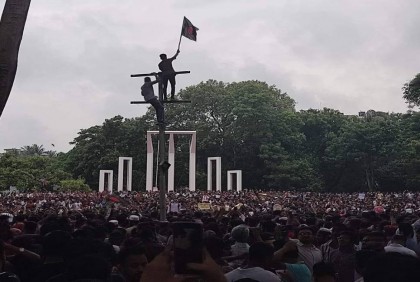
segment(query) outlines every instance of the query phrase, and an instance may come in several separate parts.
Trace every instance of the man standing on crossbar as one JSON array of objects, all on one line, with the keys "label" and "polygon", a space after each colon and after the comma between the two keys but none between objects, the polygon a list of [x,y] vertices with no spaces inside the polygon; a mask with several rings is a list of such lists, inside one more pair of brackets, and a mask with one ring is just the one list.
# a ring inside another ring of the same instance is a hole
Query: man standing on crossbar
[{"label": "man standing on crossbar", "polygon": [[166,54],[160,54],[161,61],[158,65],[159,68],[161,72],[161,74],[163,89],[164,100],[167,100],[167,89],[168,81],[170,82],[171,86],[171,97],[172,101],[174,99],[175,91],[175,83],[176,85],[175,76],[175,70],[174,70],[172,65],[172,61],[175,60],[180,52],[178,48],[176,53],[173,57],[169,58],[168,59]]},{"label": "man standing on crossbar", "polygon": [[144,79],[144,83],[141,88],[141,93],[144,98],[145,101],[149,103],[154,107],[156,111],[157,121],[160,125],[164,123],[164,107],[155,95],[153,85],[159,82],[160,78],[158,76],[156,80],[152,81],[150,77],[145,77]]}]

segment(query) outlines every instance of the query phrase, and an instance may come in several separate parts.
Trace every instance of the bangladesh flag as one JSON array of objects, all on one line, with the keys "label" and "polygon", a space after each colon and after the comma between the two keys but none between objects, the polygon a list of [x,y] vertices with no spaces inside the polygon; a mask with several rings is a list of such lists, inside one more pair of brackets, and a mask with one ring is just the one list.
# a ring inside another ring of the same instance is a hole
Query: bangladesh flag
[{"label": "bangladesh flag", "polygon": [[182,33],[181,34],[191,40],[196,41],[197,39],[197,30],[200,30],[192,24],[186,17],[184,17],[182,29]]}]

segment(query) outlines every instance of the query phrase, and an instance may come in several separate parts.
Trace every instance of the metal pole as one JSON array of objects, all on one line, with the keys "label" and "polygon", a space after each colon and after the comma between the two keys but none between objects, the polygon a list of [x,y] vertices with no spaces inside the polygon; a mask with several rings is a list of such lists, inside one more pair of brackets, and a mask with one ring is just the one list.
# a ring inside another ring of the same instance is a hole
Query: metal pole
[{"label": "metal pole", "polygon": [[165,125],[160,123],[159,128],[159,159],[161,160],[159,166],[159,192],[160,220],[162,221],[166,221],[166,192],[167,188],[166,181],[167,168],[163,165],[165,162],[165,137]]},{"label": "metal pole", "polygon": [[[163,117],[163,122],[159,124],[159,181],[159,196],[160,218],[161,221],[166,221],[166,189],[167,191],[166,179],[167,169],[164,164],[165,164],[166,155],[165,150],[165,117]],[[163,91],[162,82],[159,81],[158,85],[159,87],[159,100],[162,101],[163,95]]]},{"label": "metal pole", "polygon": [[[159,163],[158,167],[159,179],[158,185],[159,191],[159,197],[160,219],[162,221],[166,221],[166,197],[167,185],[166,181],[169,168],[171,164],[166,161],[165,140],[165,118],[163,112],[163,122],[159,124],[159,146],[158,144],[159,152]],[[162,105],[166,103],[191,103],[191,101],[164,101],[163,96],[163,86],[160,80],[158,84],[159,88],[159,100]],[[155,76],[157,78],[161,73],[152,72],[154,73],[140,74],[132,74],[131,77]],[[137,101],[132,101],[131,104],[145,104],[149,102]],[[190,73],[190,71],[180,71],[173,74],[185,74]]]}]

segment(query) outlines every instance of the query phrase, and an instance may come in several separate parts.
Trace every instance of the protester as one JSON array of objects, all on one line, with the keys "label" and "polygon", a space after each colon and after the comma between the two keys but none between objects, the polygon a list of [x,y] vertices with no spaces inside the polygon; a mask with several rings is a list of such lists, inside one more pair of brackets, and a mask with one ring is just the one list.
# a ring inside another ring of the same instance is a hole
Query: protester
[{"label": "protester", "polygon": [[401,235],[394,235],[391,241],[388,245],[384,247],[385,252],[394,252],[399,253],[405,255],[410,255],[416,257],[418,257],[417,256],[416,252],[410,249],[405,247],[406,240],[405,236]]},{"label": "protester", "polygon": [[173,57],[169,58],[168,59],[166,54],[160,54],[160,57],[161,61],[158,65],[159,68],[161,72],[162,82],[163,86],[163,91],[164,99],[167,100],[167,92],[168,80],[171,85],[171,99],[174,99],[176,82],[175,77],[176,76],[175,71],[172,65],[172,62],[176,59],[180,52],[179,48],[176,53]]},{"label": "protester", "polygon": [[307,226],[302,226],[298,231],[298,240],[297,244],[299,256],[299,260],[300,258],[312,272],[313,266],[317,263],[322,262],[323,259],[321,251],[314,245],[314,237],[313,230]]},{"label": "protester", "polygon": [[249,250],[249,261],[247,265],[242,268],[242,266],[230,272],[225,275],[228,282],[233,282],[238,281],[242,279],[249,279],[249,281],[265,281],[270,282],[281,281],[279,277],[274,273],[267,270],[272,262],[274,250],[273,247],[268,244],[261,242],[252,245]]},{"label": "protester", "polygon": [[[361,198],[359,193],[345,194],[281,191],[263,191],[219,192],[181,190],[167,194],[167,222],[159,222],[158,192],[119,192],[111,195],[107,193],[57,192],[8,193],[0,195],[0,270],[8,277],[18,277],[23,282],[47,281],[52,282],[83,281],[139,281],[182,281],[172,271],[173,258],[170,250],[172,239],[171,222],[180,221],[198,222],[203,225],[204,234],[203,243],[209,250],[203,250],[204,263],[188,265],[197,271],[196,278],[206,281],[233,281],[240,276],[259,281],[265,281],[263,277],[277,281],[360,281],[372,279],[381,268],[374,260],[377,256],[390,255],[381,258],[389,265],[407,263],[406,271],[415,273],[420,234],[420,194],[404,192],[396,193],[365,193]],[[410,280],[410,276],[389,269],[391,277],[398,274]],[[392,254],[396,252],[410,254],[410,259]]]}]

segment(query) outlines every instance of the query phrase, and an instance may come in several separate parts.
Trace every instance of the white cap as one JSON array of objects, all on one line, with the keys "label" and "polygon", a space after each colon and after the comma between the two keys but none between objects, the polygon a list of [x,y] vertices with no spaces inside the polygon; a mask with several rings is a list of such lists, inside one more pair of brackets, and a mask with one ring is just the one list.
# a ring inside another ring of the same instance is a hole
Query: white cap
[{"label": "white cap", "polygon": [[140,219],[141,218],[137,215],[131,215],[127,218],[131,221],[139,221]]},{"label": "white cap", "polygon": [[111,223],[117,226],[118,226],[119,223],[118,220],[109,220],[109,223]]},{"label": "white cap", "polygon": [[332,233],[332,230],[324,227],[321,227],[319,230],[319,231],[328,233]]}]

